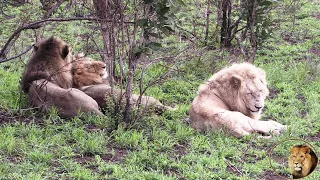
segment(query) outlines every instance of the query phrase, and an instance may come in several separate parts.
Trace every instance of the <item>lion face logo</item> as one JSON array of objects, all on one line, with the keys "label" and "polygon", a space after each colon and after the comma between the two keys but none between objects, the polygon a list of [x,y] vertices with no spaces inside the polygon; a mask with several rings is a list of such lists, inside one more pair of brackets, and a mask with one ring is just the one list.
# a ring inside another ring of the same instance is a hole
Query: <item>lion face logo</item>
[{"label": "lion face logo", "polygon": [[293,146],[290,150],[290,154],[288,164],[290,168],[291,174],[292,174],[294,179],[301,178],[306,176],[312,172],[315,168],[317,164],[318,159],[314,152],[312,151],[310,147],[303,145],[295,145],[297,146]]}]

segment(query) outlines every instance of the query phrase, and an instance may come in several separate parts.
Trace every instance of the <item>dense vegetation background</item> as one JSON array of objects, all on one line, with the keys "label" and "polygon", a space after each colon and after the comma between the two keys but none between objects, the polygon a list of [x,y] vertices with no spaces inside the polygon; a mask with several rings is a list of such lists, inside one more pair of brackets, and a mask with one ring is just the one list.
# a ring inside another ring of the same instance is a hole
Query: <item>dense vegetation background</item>
[{"label": "dense vegetation background", "polygon": [[[291,177],[287,166],[288,150],[293,144],[306,142],[289,139],[294,138],[304,139],[311,144],[316,152],[320,152],[320,121],[319,117],[320,99],[320,81],[319,76],[320,64],[320,3],[316,0],[243,0],[239,1],[227,0],[201,0],[197,1],[183,0],[103,1],[72,0],[68,1],[32,0],[1,0],[0,5],[0,50],[0,179],[282,179],[277,173],[284,177]],[[20,90],[19,81],[25,66],[32,52],[27,50],[41,37],[60,36],[73,47],[74,52],[85,52],[89,57],[107,62],[110,74],[115,78],[114,85],[134,92],[138,94],[143,91],[148,95],[157,98],[166,105],[176,107],[177,111],[167,111],[160,115],[137,110],[117,108],[112,102],[104,118],[84,114],[72,119],[61,119],[53,108],[51,114],[40,114],[28,106],[26,97]],[[266,71],[271,94],[266,103],[262,120],[272,119],[289,126],[288,130],[283,134],[266,140],[261,138],[256,134],[239,139],[233,137],[221,131],[198,133],[184,121],[188,116],[188,110],[200,84],[215,72],[232,63],[249,61],[262,68]],[[318,169],[307,179],[320,179]],[[134,76],[130,76],[129,71],[135,71]],[[23,52],[27,52],[13,59]]]}]

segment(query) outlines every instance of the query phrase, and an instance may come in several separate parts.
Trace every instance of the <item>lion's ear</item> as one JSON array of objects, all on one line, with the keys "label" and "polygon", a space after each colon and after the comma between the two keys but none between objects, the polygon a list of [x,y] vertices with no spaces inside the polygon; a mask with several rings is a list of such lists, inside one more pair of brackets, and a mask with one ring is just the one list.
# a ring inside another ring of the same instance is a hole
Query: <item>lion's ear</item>
[{"label": "lion's ear", "polygon": [[33,47],[34,51],[37,51],[39,47],[37,46],[39,45],[34,44]]},{"label": "lion's ear", "polygon": [[241,78],[241,77],[236,75],[232,75],[230,79],[230,84],[231,84],[233,88],[237,89],[240,88],[242,79]]},{"label": "lion's ear", "polygon": [[308,147],[306,149],[306,154],[310,154],[311,149]]},{"label": "lion's ear", "polygon": [[65,45],[63,49],[62,50],[62,58],[65,58],[69,53],[69,49],[68,45]]}]

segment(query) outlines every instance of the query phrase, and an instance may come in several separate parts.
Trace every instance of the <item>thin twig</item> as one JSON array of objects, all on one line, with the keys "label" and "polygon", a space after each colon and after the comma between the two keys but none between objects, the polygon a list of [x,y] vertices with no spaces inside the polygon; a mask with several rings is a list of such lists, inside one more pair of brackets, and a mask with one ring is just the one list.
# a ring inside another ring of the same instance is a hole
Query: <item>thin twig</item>
[{"label": "thin twig", "polygon": [[240,175],[244,174],[234,165],[230,163],[232,162],[230,162],[226,159],[224,160],[226,164],[228,164],[229,167],[233,169],[231,170],[237,171]]},{"label": "thin twig", "polygon": [[32,45],[26,49],[26,50],[19,54],[15,56],[5,59],[0,58],[0,63],[6,62],[17,58],[25,54],[33,48],[35,44]]},{"label": "thin twig", "polygon": [[[46,22],[52,22],[56,21],[60,22],[69,21],[77,21],[81,20],[96,21],[113,22],[113,20],[101,19],[93,17],[73,17],[69,18],[50,18],[41,20],[27,24],[23,26],[21,26],[10,36],[8,40],[3,47],[0,52],[0,57],[4,57],[5,51],[15,36],[17,35],[22,31],[28,29],[35,29],[39,28],[39,25]],[[134,22],[122,22],[120,23],[125,23],[134,24]],[[121,22],[116,22],[119,23]]]}]

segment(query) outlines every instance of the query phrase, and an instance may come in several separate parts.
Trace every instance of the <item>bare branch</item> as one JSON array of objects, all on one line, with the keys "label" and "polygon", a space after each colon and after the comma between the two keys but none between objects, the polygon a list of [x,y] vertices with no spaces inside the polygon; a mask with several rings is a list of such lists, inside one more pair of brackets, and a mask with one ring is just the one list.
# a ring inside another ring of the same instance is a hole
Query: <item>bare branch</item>
[{"label": "bare branch", "polygon": [[26,50],[19,54],[15,56],[5,59],[0,58],[0,63],[6,62],[17,58],[25,54],[29,51],[34,47],[34,44],[32,45],[26,49]]},{"label": "bare branch", "polygon": [[57,1],[55,5],[46,11],[45,15],[44,13],[43,19],[46,19],[50,17],[61,5],[62,4],[66,1],[62,0],[58,0],[60,1]]},{"label": "bare branch", "polygon": [[[113,22],[113,20],[109,20],[101,19],[93,17],[72,17],[70,18],[53,18],[45,19],[41,20],[21,26],[10,36],[8,40],[3,47],[0,52],[0,58],[4,57],[5,53],[5,51],[9,45],[10,43],[14,38],[16,36],[22,31],[28,29],[34,29],[39,28],[42,23],[49,22],[55,22],[74,21],[84,20],[91,21],[102,21],[102,20],[106,22]],[[120,23],[125,23],[134,24],[134,22],[122,22]],[[119,23],[121,22],[116,22]]]}]

